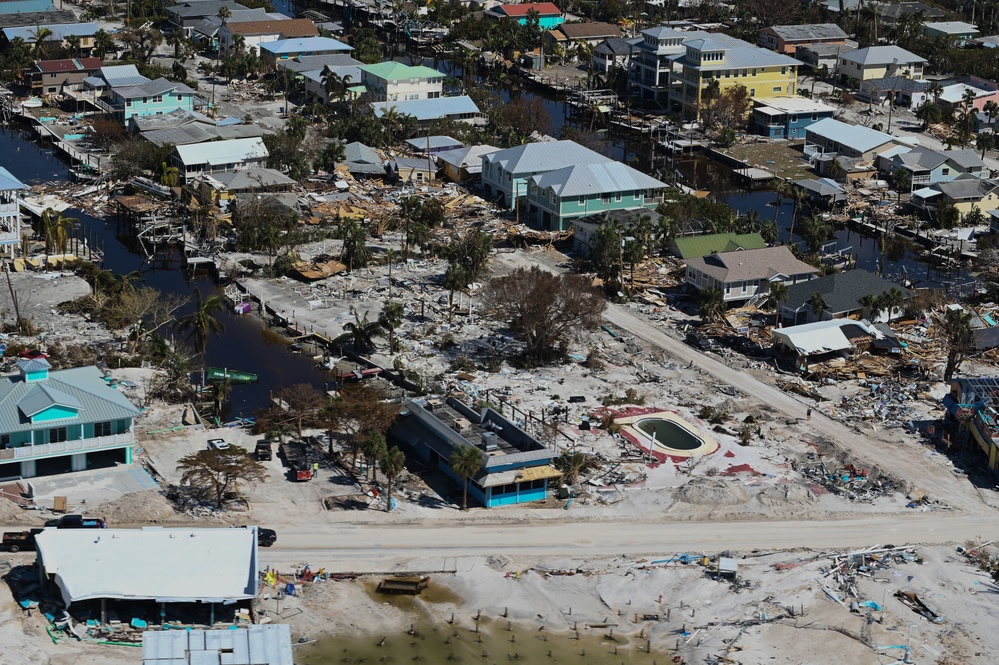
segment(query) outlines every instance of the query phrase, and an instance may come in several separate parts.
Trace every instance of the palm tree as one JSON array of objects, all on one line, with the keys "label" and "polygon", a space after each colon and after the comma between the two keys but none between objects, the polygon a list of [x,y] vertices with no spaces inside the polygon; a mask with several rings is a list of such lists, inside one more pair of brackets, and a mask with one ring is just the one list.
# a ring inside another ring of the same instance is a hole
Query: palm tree
[{"label": "palm tree", "polygon": [[927,129],[929,125],[939,123],[942,117],[941,109],[938,105],[927,100],[918,107],[915,114],[917,118],[923,122],[923,130]]},{"label": "palm tree", "polygon": [[178,28],[175,28],[169,32],[166,39],[167,44],[174,47],[174,59],[179,61],[181,48],[186,43],[186,38],[182,29]]},{"label": "palm tree", "polygon": [[342,78],[337,74],[328,65],[323,68],[321,75],[321,81],[323,89],[326,94],[326,102],[328,103],[333,97],[333,93],[340,90],[342,86]]},{"label": "palm tree", "polygon": [[891,321],[894,313],[903,307],[905,300],[904,294],[897,288],[893,288],[882,294],[880,298],[881,305],[887,310],[889,323]]},{"label": "palm tree", "polygon": [[698,301],[699,313],[703,322],[717,322],[722,318],[727,307],[724,297],[724,293],[721,288],[714,286],[700,291]]},{"label": "palm tree", "polygon": [[81,38],[76,35],[69,35],[65,38],[64,42],[70,56],[74,58],[78,56],[81,48]]},{"label": "palm tree", "polygon": [[802,204],[807,198],[808,195],[806,189],[799,187],[791,187],[790,195],[794,203],[794,205],[788,239],[789,244],[793,243],[793,236],[795,224]]},{"label": "palm tree", "polygon": [[398,447],[394,446],[387,451],[380,461],[380,469],[387,479],[386,488],[386,512],[391,511],[391,496],[393,484],[396,478],[400,475],[404,468],[405,462],[405,457],[402,451]]},{"label": "palm tree", "polygon": [[889,113],[887,125],[886,133],[890,134],[893,112],[895,97],[895,91],[890,91],[887,96],[887,100],[889,104]]},{"label": "palm tree", "polygon": [[912,187],[912,174],[908,169],[900,168],[893,173],[892,179],[893,185],[897,192],[898,202],[900,202],[903,191],[907,193],[911,193]]},{"label": "palm tree", "polygon": [[388,452],[386,439],[384,434],[376,429],[367,433],[361,443],[361,451],[365,459],[367,469],[372,470],[372,480],[376,480],[376,465]]},{"label": "palm tree", "polygon": [[806,248],[809,254],[816,254],[821,250],[822,246],[828,238],[832,228],[820,217],[812,215],[804,219],[801,226],[800,234],[806,245]]},{"label": "palm tree", "polygon": [[868,293],[858,299],[858,302],[864,309],[865,318],[870,318],[877,315],[883,307],[881,297],[872,293]]},{"label": "palm tree", "polygon": [[390,354],[395,352],[394,335],[394,330],[398,328],[402,323],[404,316],[404,308],[402,304],[396,301],[391,300],[387,300],[384,304],[378,319],[379,325],[389,333],[389,350]]},{"label": "palm tree", "polygon": [[780,306],[787,301],[789,293],[789,288],[786,283],[779,281],[770,282],[769,293],[767,300],[767,306],[773,308],[775,318],[774,325],[777,326],[780,318]]},{"label": "palm tree", "polygon": [[355,318],[355,322],[347,322],[343,327],[345,332],[333,340],[333,345],[341,345],[346,342],[350,344],[358,353],[369,353],[375,349],[373,338],[380,333],[382,326],[379,321],[369,321],[367,311],[363,316],[359,315],[356,309],[351,308],[351,312]]},{"label": "palm tree", "polygon": [[456,262],[450,262],[444,276],[444,287],[449,290],[449,318],[448,316],[449,325],[452,321],[454,308],[453,304],[455,291],[465,288],[468,284],[469,280],[465,268]]},{"label": "palm tree", "polygon": [[40,59],[45,59],[48,47],[45,43],[53,34],[52,30],[44,26],[38,26],[30,31],[35,56]]},{"label": "palm tree", "polygon": [[463,481],[463,493],[462,510],[467,510],[468,481],[477,474],[484,460],[482,453],[479,449],[471,445],[460,445],[452,449],[450,459],[450,470]]},{"label": "palm tree", "polygon": [[820,320],[823,314],[827,308],[821,293],[817,291],[813,293],[808,302],[809,307],[812,313]]},{"label": "palm tree", "polygon": [[996,141],[995,134],[991,132],[982,132],[977,135],[976,142],[976,146],[982,150],[982,159],[984,160],[986,153],[991,150],[995,149],[996,145]]},{"label": "palm tree", "polygon": [[964,117],[965,123],[964,132],[962,136],[962,147],[967,147],[967,141],[973,136],[973,122],[975,115],[974,107],[973,105],[977,97],[976,92],[972,89],[967,89],[962,97],[965,109]]},{"label": "palm tree", "polygon": [[999,116],[999,103],[993,100],[988,100],[983,107],[983,111],[989,119],[989,127],[994,133],[994,123],[997,116]]},{"label": "palm tree", "polygon": [[938,81],[933,81],[927,90],[928,93],[933,97],[935,105],[939,106],[940,98],[943,92],[943,88],[942,84]]},{"label": "palm tree", "polygon": [[115,44],[112,36],[106,31],[102,29],[96,32],[94,36],[94,44],[93,51],[96,56],[103,59],[109,53],[115,50]]},{"label": "palm tree", "polygon": [[219,67],[221,52],[221,38],[222,32],[226,25],[228,20],[232,15],[230,8],[224,5],[220,7],[216,16],[221,22],[219,30],[219,44],[217,49],[216,68],[217,70]]},{"label": "palm tree", "polygon": [[775,224],[777,223],[779,214],[783,199],[791,193],[791,185],[789,181],[779,179],[774,187],[774,192],[776,196],[775,211],[773,220]]},{"label": "palm tree", "polygon": [[195,350],[198,355],[204,357],[209,337],[213,335],[218,336],[225,330],[224,324],[216,317],[216,313],[224,309],[224,303],[221,297],[217,295],[212,295],[204,298],[199,290],[196,290],[196,302],[194,310],[190,313],[178,319],[177,328],[179,332],[187,332],[187,338],[193,341]]},{"label": "palm tree", "polygon": [[394,139],[395,133],[401,130],[403,122],[403,115],[399,112],[395,106],[391,106],[383,111],[381,118],[382,124],[386,132],[387,140],[385,145],[390,146],[394,144]]},{"label": "palm tree", "polygon": [[66,217],[50,208],[43,211],[41,221],[46,242],[46,252],[56,250],[55,253],[65,254],[70,234],[79,220],[75,218]]}]

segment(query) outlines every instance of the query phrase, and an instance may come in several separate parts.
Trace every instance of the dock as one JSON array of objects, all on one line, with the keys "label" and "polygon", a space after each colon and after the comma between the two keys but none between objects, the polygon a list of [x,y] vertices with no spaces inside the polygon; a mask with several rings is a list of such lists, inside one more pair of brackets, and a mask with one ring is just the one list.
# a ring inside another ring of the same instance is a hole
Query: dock
[{"label": "dock", "polygon": [[752,186],[765,183],[775,179],[776,175],[765,169],[753,167],[734,169],[733,174],[740,179],[748,183]]}]

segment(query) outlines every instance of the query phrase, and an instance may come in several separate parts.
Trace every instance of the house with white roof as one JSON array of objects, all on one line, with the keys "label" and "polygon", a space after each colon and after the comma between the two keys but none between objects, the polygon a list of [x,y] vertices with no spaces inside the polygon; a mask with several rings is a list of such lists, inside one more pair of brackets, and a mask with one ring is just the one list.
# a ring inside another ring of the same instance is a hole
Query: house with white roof
[{"label": "house with white roof", "polygon": [[939,21],[937,22],[924,22],[922,25],[922,31],[923,35],[931,39],[941,37],[946,38],[954,47],[962,47],[976,37],[979,33],[977,26],[969,23],[958,21]]},{"label": "house with white roof", "polygon": [[171,164],[179,169],[179,179],[181,184],[186,184],[200,174],[212,174],[249,168],[256,166],[265,166],[269,153],[261,138],[255,137],[176,146],[170,154]]},{"label": "house with white roof", "polygon": [[421,99],[392,102],[375,102],[371,104],[377,117],[381,117],[392,108],[401,115],[413,117],[420,126],[425,126],[436,120],[447,118],[475,125],[484,125],[485,121],[480,110],[472,98],[466,95],[430,99]]},{"label": "house with white roof", "polygon": [[782,97],[776,98],[755,100],[750,116],[749,131],[774,139],[796,139],[804,137],[806,128],[824,118],[832,118],[836,112],[834,108],[817,100],[813,100],[801,97]]},{"label": "house with white roof", "polygon": [[20,192],[29,189],[4,167],[0,167],[0,253],[9,255],[12,259],[14,251],[21,243],[21,215],[18,197]]},{"label": "house with white roof", "polygon": [[528,179],[528,216],[543,229],[561,231],[571,227],[571,220],[609,211],[656,207],[662,200],[662,194],[667,185],[621,162],[605,159],[604,161],[570,165],[563,168],[532,176]]},{"label": "house with white roof", "polygon": [[530,143],[494,152],[483,156],[481,175],[488,197],[494,199],[502,195],[504,205],[512,209],[516,202],[528,194],[527,182],[530,177],[563,168],[573,164],[596,163],[607,161],[607,157],[569,140],[562,140],[542,143]]},{"label": "house with white roof", "polygon": [[497,152],[500,149],[490,145],[477,145],[444,151],[437,153],[436,158],[438,166],[449,179],[455,182],[465,182],[476,179],[481,175],[484,156]]},{"label": "house with white roof", "polygon": [[832,118],[826,118],[810,125],[806,129],[805,156],[832,153],[847,157],[859,158],[873,161],[878,153],[898,143],[896,137],[859,125],[848,124]]},{"label": "house with white roof", "polygon": [[0,377],[0,477],[31,477],[73,470],[85,470],[94,462],[105,463],[109,460],[131,464],[134,441],[133,421],[141,412],[119,390],[108,385],[99,369],[92,366],[50,371],[52,365],[43,357],[18,360],[18,375]]},{"label": "house with white roof", "polygon": [[837,72],[841,82],[846,82],[850,79],[855,79],[858,83],[862,81],[897,76],[902,76],[921,80],[927,60],[898,46],[887,45],[885,46],[873,46],[856,50],[839,56],[839,64]]}]

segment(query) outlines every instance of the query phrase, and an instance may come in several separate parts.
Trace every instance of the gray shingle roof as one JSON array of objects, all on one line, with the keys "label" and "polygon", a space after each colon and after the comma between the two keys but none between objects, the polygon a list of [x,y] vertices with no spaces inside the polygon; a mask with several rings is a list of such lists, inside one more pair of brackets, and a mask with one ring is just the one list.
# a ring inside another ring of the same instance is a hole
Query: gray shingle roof
[{"label": "gray shingle roof", "polygon": [[665,188],[665,184],[625,164],[611,160],[598,163],[578,164],[534,176],[530,179],[543,189],[552,188],[556,195],[561,197],[593,194],[612,193]]},{"label": "gray shingle roof", "polygon": [[783,303],[784,307],[795,310],[807,305],[813,294],[817,292],[821,293],[827,309],[832,314],[851,312],[861,309],[859,300],[868,294],[878,296],[894,288],[902,292],[908,298],[910,291],[897,284],[893,283],[865,270],[855,269],[834,274],[789,286],[787,300]]},{"label": "gray shingle roof", "polygon": [[[334,68],[352,66],[356,68],[363,63],[346,54],[330,54],[315,56],[300,56],[296,58],[277,61],[278,69],[286,68],[292,71],[301,73],[315,71],[320,71],[327,66]],[[355,84],[360,81],[360,70],[357,68],[357,73],[352,75],[352,80]]]},{"label": "gray shingle roof", "polygon": [[926,63],[926,59],[895,45],[887,45],[883,46],[874,46],[860,49],[841,56],[842,60],[856,63],[866,66],[889,65],[894,64]]},{"label": "gray shingle roof", "polygon": [[810,40],[815,39],[846,39],[848,36],[839,26],[833,23],[828,23],[824,24],[808,24],[773,26],[770,29],[777,35],[786,41]]},{"label": "gray shingle roof", "polygon": [[760,249],[718,253],[702,257],[693,258],[687,261],[688,265],[723,283],[743,280],[770,279],[780,275],[816,274],[818,270],[796,258],[785,245]]},{"label": "gray shingle roof", "polygon": [[201,0],[172,6],[166,8],[167,13],[183,18],[205,17],[210,16],[216,16],[222,7],[228,7],[230,11],[239,10],[247,10],[248,8],[230,0]]},{"label": "gray shingle roof", "polygon": [[630,55],[638,50],[634,40],[614,37],[606,39],[594,48],[594,53],[617,56],[626,55]]},{"label": "gray shingle roof", "polygon": [[888,77],[875,79],[871,79],[867,82],[883,92],[890,91],[898,91],[912,93],[928,91],[932,83],[929,81],[921,79],[914,79],[907,77],[898,76],[896,77]]},{"label": "gray shingle roof", "polygon": [[74,408],[79,414],[72,422],[99,422],[133,418],[141,412],[119,391],[107,385],[101,373],[96,367],[91,366],[49,372],[48,379],[28,382],[18,376],[0,377],[0,431],[8,433],[34,429],[24,411],[34,414],[53,404],[58,404]]},{"label": "gray shingle roof", "polygon": [[969,174],[961,174],[953,181],[937,183],[930,187],[936,189],[952,200],[957,201],[965,200],[970,201],[975,201],[999,188],[999,181],[981,179]]}]

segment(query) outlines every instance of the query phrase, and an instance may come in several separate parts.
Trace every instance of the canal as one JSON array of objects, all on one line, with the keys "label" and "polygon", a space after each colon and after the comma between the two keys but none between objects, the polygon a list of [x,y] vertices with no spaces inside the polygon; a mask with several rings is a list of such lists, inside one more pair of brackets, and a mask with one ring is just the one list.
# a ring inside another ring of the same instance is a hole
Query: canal
[{"label": "canal", "polygon": [[[238,316],[228,307],[217,316],[226,326],[221,336],[209,338],[204,364],[255,373],[259,375],[259,383],[233,386],[231,400],[226,417],[248,417],[256,408],[268,405],[270,393],[296,383],[308,383],[324,388],[324,376],[308,355],[280,351],[281,343],[278,336],[263,334],[267,326],[256,316]],[[80,210],[70,209],[63,214],[79,219],[85,237],[95,237],[103,242],[105,254],[103,267],[119,275],[139,271],[145,284],[167,294],[180,294],[193,297],[195,291],[200,291],[204,297],[218,292],[213,277],[188,278],[179,261],[151,263],[143,256],[132,251],[115,236],[115,222],[98,219]],[[0,130],[0,164],[28,185],[67,180],[69,170],[52,152],[47,145],[34,143],[30,131],[7,127]],[[192,310],[193,304],[178,312],[179,317]]]}]

